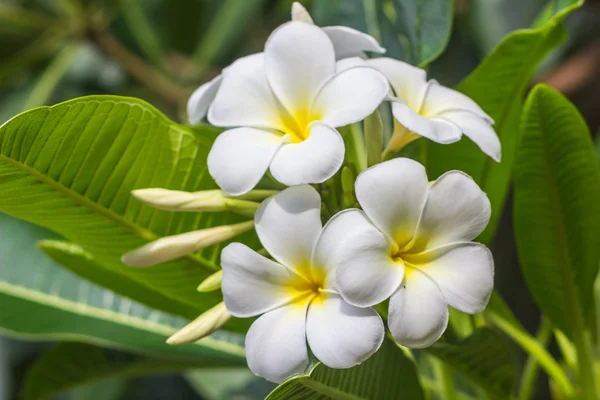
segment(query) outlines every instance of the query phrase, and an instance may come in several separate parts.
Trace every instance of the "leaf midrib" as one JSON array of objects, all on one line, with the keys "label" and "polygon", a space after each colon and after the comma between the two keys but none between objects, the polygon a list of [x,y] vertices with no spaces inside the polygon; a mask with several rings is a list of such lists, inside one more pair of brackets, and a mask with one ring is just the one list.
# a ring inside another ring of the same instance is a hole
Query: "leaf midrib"
[{"label": "leaf midrib", "polygon": [[[102,215],[116,224],[132,233],[149,242],[157,240],[159,236],[128,221],[111,210],[100,206],[88,198],[78,193],[64,185],[48,177],[37,170],[25,164],[0,153],[0,161],[3,161],[26,173],[60,193],[73,200],[80,205],[87,208],[93,212]],[[219,269],[218,267],[208,260],[196,255],[188,255],[187,258],[196,264],[202,266],[206,271],[211,273]]]}]

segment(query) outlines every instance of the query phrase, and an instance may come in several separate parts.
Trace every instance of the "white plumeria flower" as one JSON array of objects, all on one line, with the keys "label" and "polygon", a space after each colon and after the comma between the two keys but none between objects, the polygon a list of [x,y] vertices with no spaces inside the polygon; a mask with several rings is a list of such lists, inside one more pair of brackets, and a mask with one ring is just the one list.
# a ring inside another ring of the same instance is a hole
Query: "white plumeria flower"
[{"label": "white plumeria flower", "polygon": [[427,347],[437,340],[445,330],[448,322],[448,305],[470,314],[480,312],[485,308],[493,287],[493,260],[490,250],[482,244],[471,242],[487,225],[491,212],[488,198],[470,177],[459,171],[448,172],[433,183],[429,183],[423,165],[409,159],[398,158],[377,165],[362,172],[357,179],[355,187],[357,198],[364,212],[356,209],[345,210],[334,216],[324,229],[323,236],[327,241],[339,243],[334,261],[339,292],[348,303],[360,307],[373,306],[390,297],[388,326],[397,343],[414,348]]},{"label": "white plumeria flower", "polygon": [[252,189],[268,169],[276,180],[288,186],[310,183],[321,183],[333,176],[341,166],[344,156],[344,143],[336,128],[360,121],[372,113],[386,97],[389,87],[386,78],[374,68],[358,66],[336,73],[336,62],[332,43],[324,32],[316,26],[300,22],[288,22],[275,30],[268,39],[264,53],[252,55],[238,60],[224,71],[222,82],[216,97],[209,110],[208,119],[214,125],[224,127],[240,127],[225,131],[215,141],[208,158],[209,171],[221,189],[231,195],[240,195]]},{"label": "white plumeria flower", "polygon": [[338,70],[367,65],[374,67],[385,75],[389,81],[393,91],[388,98],[391,102],[395,123],[394,136],[390,147],[396,152],[409,142],[422,136],[441,144],[449,144],[460,140],[463,134],[470,138],[483,152],[499,163],[501,156],[501,145],[497,135],[492,127],[493,121],[474,101],[464,94],[441,85],[435,80],[427,81],[425,70],[391,58],[380,58],[365,60],[354,57],[343,60],[338,63]]},{"label": "white plumeria flower", "polygon": [[[322,28],[332,42],[337,60],[345,58],[358,56],[365,57],[365,51],[376,53],[384,53],[385,49],[379,45],[376,39],[371,36],[352,28],[341,26],[331,26]],[[222,82],[222,76],[220,75],[212,80],[200,86],[191,96],[188,102],[187,109],[189,122],[192,124],[199,124],[206,116],[209,108],[214,100]],[[310,15],[304,7],[299,2],[294,2],[291,10],[292,21],[302,22],[313,25],[315,25]]]},{"label": "white plumeria flower", "polygon": [[247,333],[245,345],[248,366],[255,374],[277,383],[292,375],[304,372],[309,363],[307,343],[315,357],[328,366],[334,368],[348,368],[363,362],[380,347],[384,337],[384,327],[380,317],[372,308],[359,308],[348,304],[338,294],[335,287],[335,273],[331,259],[336,243],[321,235],[320,197],[312,187],[304,185],[289,188],[263,202],[255,216],[256,230],[262,244],[276,261],[265,258],[241,243],[233,243],[224,248],[221,257],[223,271],[222,288],[225,305],[232,315],[243,318],[261,315],[252,325]]}]

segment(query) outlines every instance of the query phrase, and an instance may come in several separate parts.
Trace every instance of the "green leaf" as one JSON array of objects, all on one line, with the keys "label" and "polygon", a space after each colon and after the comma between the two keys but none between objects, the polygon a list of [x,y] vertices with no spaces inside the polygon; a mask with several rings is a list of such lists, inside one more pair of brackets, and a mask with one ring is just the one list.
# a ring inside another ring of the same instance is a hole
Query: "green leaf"
[{"label": "green leaf", "polygon": [[138,282],[146,287],[182,304],[180,308],[168,308],[169,312],[182,314],[191,318],[221,301],[219,293],[197,293],[196,286],[219,268],[215,265],[221,246],[205,249],[202,253],[148,268],[131,268],[120,262],[123,254],[159,237],[244,220],[230,213],[209,214],[168,212],[154,209],[135,200],[130,194],[132,189],[154,187],[191,191],[216,188],[206,169],[206,158],[212,142],[214,130],[206,130],[206,138],[187,128],[173,123],[157,110],[141,100],[111,96],[92,96],[72,100],[52,107],[42,107],[22,113],[0,127],[0,211],[51,229],[80,246],[104,267]]},{"label": "green leaf", "polygon": [[515,382],[514,361],[511,356],[511,350],[505,339],[494,331],[487,328],[483,328],[476,331],[469,337],[457,344],[452,344],[439,341],[425,350],[454,368],[466,377],[482,387],[493,397],[499,397],[508,398],[512,392]]},{"label": "green leaf", "polygon": [[[383,45],[388,51],[387,55],[419,66],[424,67],[439,56],[446,47],[450,37],[453,18],[453,0],[380,0],[380,20],[382,32],[387,32],[383,37]],[[386,7],[386,3],[391,3],[392,7]]]},{"label": "green leaf", "polygon": [[549,87],[540,85],[533,90],[527,101],[522,125],[521,138],[515,165],[514,204],[514,224],[520,262],[525,279],[536,303],[555,325],[571,337],[576,326],[574,319],[578,314],[589,325],[593,324],[593,284],[598,271],[600,251],[600,171],[587,125],[575,107],[559,93]]},{"label": "green leaf", "polygon": [[478,239],[483,242],[489,242],[493,236],[500,217],[510,182],[510,177],[516,149],[517,135],[524,94],[538,65],[552,49],[565,40],[567,34],[561,24],[564,18],[584,2],[572,0],[562,4],[563,8],[539,28],[519,30],[508,35],[486,59],[459,85],[458,89],[473,99],[495,120],[495,128],[502,146],[502,161],[497,163],[487,156],[472,142],[467,138],[463,138],[460,142],[449,145],[441,145],[428,141],[426,164],[430,178],[435,178],[447,171],[455,169],[461,170],[472,176],[489,198],[492,205],[492,215],[489,225]]},{"label": "green leaf", "polygon": [[393,398],[404,398],[414,400],[424,399],[424,393],[419,381],[417,371],[413,361],[406,356],[403,350],[390,341],[385,340],[380,350],[369,359],[360,365],[349,369],[331,369],[320,363],[313,367],[310,372],[290,379],[282,383],[265,400],[335,399],[340,400],[385,400]]},{"label": "green leaf", "polygon": [[48,351],[39,358],[29,370],[25,378],[24,387],[25,400],[38,400],[45,399],[86,384],[117,377],[133,377],[183,371],[204,366],[209,367],[216,367],[223,365],[214,360],[207,360],[203,363],[198,361],[194,362],[175,361],[166,359],[140,358],[121,353],[107,351],[93,345],[74,343],[63,343]]},{"label": "green leaf", "polygon": [[228,400],[232,399],[241,400],[263,400],[276,385],[255,376],[246,368],[218,368],[210,369],[204,368],[187,372],[184,375],[187,381],[204,400]]},{"label": "green leaf", "polygon": [[[37,239],[54,238],[54,234],[34,225],[0,214],[0,236],[4,237],[0,244],[0,303],[2,307],[0,314],[0,333],[38,340],[64,340],[79,341],[138,352],[171,357],[190,359],[212,357],[228,361],[234,365],[245,365],[241,335],[225,332],[219,332],[195,345],[170,346],[165,343],[166,339],[187,323],[185,319],[158,311],[79,278],[69,271],[62,268],[49,259],[36,245]],[[74,253],[74,262],[79,256],[83,263],[79,269],[100,269],[83,254]]]}]

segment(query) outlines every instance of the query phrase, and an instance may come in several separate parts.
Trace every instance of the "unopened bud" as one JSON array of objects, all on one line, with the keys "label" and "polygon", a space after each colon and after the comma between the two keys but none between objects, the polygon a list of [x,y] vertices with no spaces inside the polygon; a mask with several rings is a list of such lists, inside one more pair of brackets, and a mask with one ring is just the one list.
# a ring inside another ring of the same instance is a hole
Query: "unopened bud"
[{"label": "unopened bud", "polygon": [[[132,195],[139,200],[155,208],[170,211],[199,212],[208,212],[233,211],[249,216],[253,216],[259,204],[252,201],[229,198],[220,190],[212,190],[196,192],[189,192],[172,190],[157,188],[149,188],[147,189],[140,189],[132,191]],[[260,198],[261,192],[256,196]]]},{"label": "unopened bud", "polygon": [[310,15],[303,5],[302,6],[299,2],[295,2],[292,4],[291,19],[294,21],[307,23],[311,24],[315,24],[314,23]]},{"label": "unopened bud", "polygon": [[137,249],[125,254],[122,258],[123,262],[128,265],[138,267],[142,267],[149,266],[173,260],[194,252],[206,247],[226,241],[250,230],[254,227],[254,221],[249,221],[232,225],[215,227],[162,238],[147,244]]},{"label": "unopened bud", "polygon": [[200,292],[209,292],[217,290],[221,287],[222,276],[223,274],[222,270],[221,270],[211,275],[207,278],[198,286],[197,290]]},{"label": "unopened bud", "polygon": [[405,127],[396,121],[394,121],[394,131],[392,137],[388,143],[386,148],[382,154],[382,160],[384,161],[391,155],[400,151],[408,144],[415,140],[422,137],[410,131]]},{"label": "unopened bud", "polygon": [[227,310],[223,302],[222,302],[202,314],[169,338],[167,339],[167,343],[171,345],[177,345],[193,343],[213,333],[227,323],[231,316],[231,315]]}]

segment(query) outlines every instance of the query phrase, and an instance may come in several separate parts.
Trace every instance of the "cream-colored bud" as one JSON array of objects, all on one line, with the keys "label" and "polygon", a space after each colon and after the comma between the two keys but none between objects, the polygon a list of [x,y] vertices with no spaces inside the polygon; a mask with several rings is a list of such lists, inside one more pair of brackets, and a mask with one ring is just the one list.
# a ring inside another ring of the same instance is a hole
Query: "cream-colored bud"
[{"label": "cream-colored bud", "polygon": [[138,267],[143,267],[157,264],[176,259],[199,250],[206,247],[226,241],[250,230],[254,227],[254,221],[249,221],[232,225],[215,227],[181,234],[172,236],[164,237],[125,254],[122,258],[123,262],[128,265]]},{"label": "cream-colored bud", "polygon": [[211,275],[207,278],[198,286],[197,290],[200,292],[209,292],[218,290],[221,286],[223,271],[221,270]]},{"label": "cream-colored bud", "polygon": [[388,143],[387,147],[383,152],[381,157],[384,161],[391,155],[400,151],[408,144],[415,140],[419,139],[421,136],[417,135],[409,130],[405,127],[394,120],[394,131],[392,137]]},{"label": "cream-colored bud", "polygon": [[313,20],[308,12],[305,7],[298,2],[294,2],[292,5],[291,17],[293,21],[302,22],[312,24],[314,24]]},{"label": "cream-colored bud", "polygon": [[[140,189],[132,191],[132,195],[137,199],[155,208],[170,211],[197,212],[209,212],[232,211],[249,216],[253,216],[259,204],[248,199],[236,199],[227,197],[221,190],[212,190],[196,192],[189,192],[172,190],[157,188],[149,188],[147,189]],[[263,193],[258,193],[254,196],[259,198]]]},{"label": "cream-colored bud", "polygon": [[200,316],[167,339],[167,343],[171,345],[177,345],[193,343],[211,334],[222,327],[230,319],[231,315],[227,310],[223,302],[221,302],[214,307],[200,315]]}]

